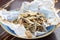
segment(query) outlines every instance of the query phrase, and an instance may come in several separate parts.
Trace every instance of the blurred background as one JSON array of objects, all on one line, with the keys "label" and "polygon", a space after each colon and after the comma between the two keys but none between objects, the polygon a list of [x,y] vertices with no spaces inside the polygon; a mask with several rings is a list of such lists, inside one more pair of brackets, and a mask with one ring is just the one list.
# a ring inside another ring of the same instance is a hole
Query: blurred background
[{"label": "blurred background", "polygon": [[[4,28],[3,30],[1,26],[0,27],[0,40],[22,40],[24,39],[20,39],[13,36],[9,34],[5,31],[4,32]],[[56,29],[53,33],[46,37],[39,39],[40,40],[60,40],[60,27]],[[23,1],[27,1],[31,2],[33,0],[15,0],[14,2],[9,5],[6,9],[9,10],[20,8],[21,4]],[[11,0],[0,0],[0,7],[1,7],[5,4]],[[60,0],[57,0],[56,4],[55,2],[55,7],[56,9],[60,9]],[[57,14],[59,14],[60,15],[59,13],[60,13],[60,12]]]}]

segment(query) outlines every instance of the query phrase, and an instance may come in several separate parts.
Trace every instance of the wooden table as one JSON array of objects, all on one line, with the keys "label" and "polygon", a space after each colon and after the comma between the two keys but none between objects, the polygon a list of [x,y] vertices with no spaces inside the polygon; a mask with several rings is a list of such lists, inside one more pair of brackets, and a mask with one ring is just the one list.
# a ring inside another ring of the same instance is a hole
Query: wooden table
[{"label": "wooden table", "polygon": [[[17,38],[7,33],[6,31],[5,31],[1,28],[1,26],[0,26],[0,40],[23,40],[23,39],[19,39],[19,38]],[[60,27],[58,28],[51,34],[49,36],[42,38],[38,40],[60,40]],[[9,7],[7,7],[8,10],[11,10],[11,9],[17,9],[17,8],[20,8],[21,5],[21,2],[26,1],[24,0],[22,1],[22,0],[15,0],[15,2],[13,2]],[[60,0],[58,1],[58,3],[57,2],[55,6],[57,8],[59,9],[60,8]],[[31,1],[31,0],[28,0]],[[26,0],[27,1],[27,0]]]}]

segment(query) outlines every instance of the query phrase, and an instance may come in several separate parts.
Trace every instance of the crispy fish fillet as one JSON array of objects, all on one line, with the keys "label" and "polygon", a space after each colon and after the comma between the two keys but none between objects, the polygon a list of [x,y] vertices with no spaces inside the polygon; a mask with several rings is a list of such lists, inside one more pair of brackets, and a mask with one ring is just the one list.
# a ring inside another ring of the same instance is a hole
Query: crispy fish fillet
[{"label": "crispy fish fillet", "polygon": [[32,38],[32,33],[28,30],[24,33],[26,34],[28,38]]}]

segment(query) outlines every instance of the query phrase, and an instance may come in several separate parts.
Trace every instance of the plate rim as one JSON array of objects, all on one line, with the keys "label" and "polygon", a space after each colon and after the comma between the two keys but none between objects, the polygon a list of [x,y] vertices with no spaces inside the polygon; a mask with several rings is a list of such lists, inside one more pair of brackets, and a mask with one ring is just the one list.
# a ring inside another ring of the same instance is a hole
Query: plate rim
[{"label": "plate rim", "polygon": [[2,23],[0,21],[0,24],[1,26],[6,32],[15,37],[25,39],[36,39],[45,37],[51,34],[56,28],[56,26],[49,32],[41,36],[40,36],[33,38],[23,38],[16,35],[10,32],[6,29],[5,29],[3,25],[1,25]]}]

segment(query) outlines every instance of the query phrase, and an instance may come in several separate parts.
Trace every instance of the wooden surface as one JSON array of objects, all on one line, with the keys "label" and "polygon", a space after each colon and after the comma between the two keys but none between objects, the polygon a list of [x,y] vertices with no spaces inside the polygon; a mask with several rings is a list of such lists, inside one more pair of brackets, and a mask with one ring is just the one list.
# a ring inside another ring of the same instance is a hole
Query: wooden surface
[{"label": "wooden surface", "polygon": [[5,0],[0,0],[0,7],[10,1],[11,0],[7,0],[3,1]]},{"label": "wooden surface", "polygon": [[[19,38],[17,38],[9,34],[1,28],[1,25],[0,28],[0,40],[23,40]],[[39,39],[40,40],[60,40],[60,27],[56,29],[53,33],[46,37]],[[15,2],[14,2],[8,7],[6,8],[9,10],[20,8],[22,2],[25,1],[29,1],[27,0],[22,0],[24,1],[20,0],[15,0]],[[60,6],[60,0],[58,2],[58,3],[55,4],[55,8],[58,8],[59,10]],[[9,1],[9,0],[5,1],[3,3]],[[2,4],[3,6],[2,2],[1,1],[0,6]],[[28,0],[30,1],[32,0]]]}]

